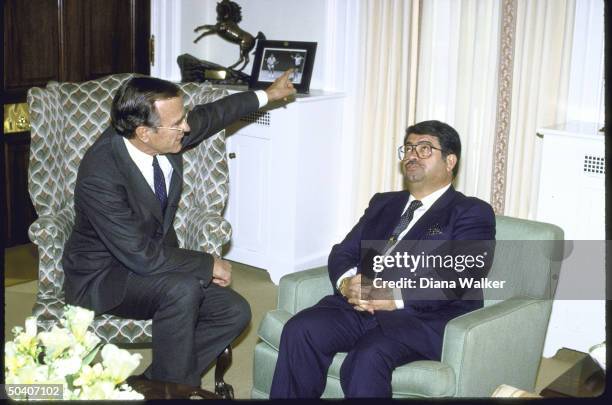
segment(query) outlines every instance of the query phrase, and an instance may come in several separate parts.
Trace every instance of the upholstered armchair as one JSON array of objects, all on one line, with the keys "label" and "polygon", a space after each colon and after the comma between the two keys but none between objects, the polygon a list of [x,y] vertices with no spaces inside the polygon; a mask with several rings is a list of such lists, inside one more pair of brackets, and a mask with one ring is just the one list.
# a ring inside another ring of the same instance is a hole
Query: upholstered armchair
[{"label": "upholstered armchair", "polygon": [[[441,361],[416,361],[397,368],[392,375],[392,391],[395,398],[489,397],[500,384],[507,384],[528,391],[533,391],[542,354],[552,303],[562,250],[563,231],[558,226],[497,215],[497,240],[497,244],[493,263],[488,279],[506,281],[505,299],[486,290],[484,307],[451,320],[447,325],[444,334]],[[255,347],[252,398],[268,398],[283,326],[297,312],[313,305],[326,295],[333,293],[326,267],[322,267],[286,275],[279,282],[278,307],[266,315],[260,325],[258,335],[261,340]],[[327,382],[323,398],[343,398],[339,377],[340,367],[347,354],[337,353],[328,371]]]},{"label": "upholstered armchair", "polygon": [[[64,276],[61,260],[64,245],[70,234],[74,219],[73,195],[79,164],[86,150],[109,125],[112,99],[119,86],[135,75],[131,74],[118,74],[82,83],[63,83],[51,82],[44,88],[33,88],[27,93],[32,128],[29,173],[29,192],[39,218],[30,226],[29,237],[39,250],[39,287],[33,314],[38,317],[38,326],[46,331],[59,321],[65,304],[63,288]],[[225,155],[225,132],[221,131],[184,154],[184,186],[174,225],[180,246],[220,254],[222,245],[230,240],[231,226],[221,215],[228,196],[228,170]],[[96,334],[104,341],[118,344],[147,343],[151,340],[151,320],[144,321],[119,318],[103,314],[94,320],[93,325]],[[227,94],[225,90],[215,90],[204,84],[183,82],[180,86],[184,93],[186,106],[210,102]]]}]

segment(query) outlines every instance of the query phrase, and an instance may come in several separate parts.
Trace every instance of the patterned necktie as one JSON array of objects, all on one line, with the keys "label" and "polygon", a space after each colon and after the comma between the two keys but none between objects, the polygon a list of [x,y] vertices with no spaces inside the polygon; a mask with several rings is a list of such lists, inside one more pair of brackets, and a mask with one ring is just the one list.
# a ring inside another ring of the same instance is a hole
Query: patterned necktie
[{"label": "patterned necktie", "polygon": [[152,166],[153,164],[154,180],[154,188],[157,199],[159,200],[162,212],[164,214],[167,203],[167,196],[165,180],[164,175],[162,171],[156,156],[154,156]]},{"label": "patterned necktie", "polygon": [[390,238],[385,247],[383,253],[387,251],[389,248],[395,244],[399,236],[407,227],[413,218],[414,211],[422,206],[422,202],[418,200],[413,200],[410,204],[408,208],[402,215],[398,224],[395,228]]}]

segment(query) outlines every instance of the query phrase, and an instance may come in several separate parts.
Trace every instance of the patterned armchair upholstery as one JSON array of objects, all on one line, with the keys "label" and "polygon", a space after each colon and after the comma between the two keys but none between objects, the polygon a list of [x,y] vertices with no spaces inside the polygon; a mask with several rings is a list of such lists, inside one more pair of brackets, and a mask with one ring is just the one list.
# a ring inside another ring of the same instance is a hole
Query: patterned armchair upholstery
[{"label": "patterned armchair upholstery", "polygon": [[[37,299],[33,309],[40,328],[48,330],[59,321],[65,304],[63,288],[64,276],[61,260],[64,245],[70,234],[74,219],[73,195],[79,164],[86,150],[109,125],[112,99],[119,86],[135,75],[131,74],[118,74],[82,83],[63,83],[51,82],[44,88],[31,88],[28,95],[31,123],[31,143],[29,173],[29,192],[39,218],[30,226],[29,237],[39,248],[39,285]],[[220,254],[222,245],[230,240],[231,227],[221,214],[228,197],[228,170],[225,158],[225,132],[221,131],[184,154],[184,183],[182,195],[174,224],[180,246]],[[151,320],[141,321],[102,315],[95,318],[93,325],[95,332],[103,341],[121,344],[151,342]],[[180,87],[185,94],[185,105],[190,106],[213,101],[228,94],[225,90],[218,90],[199,83],[180,83]]]}]

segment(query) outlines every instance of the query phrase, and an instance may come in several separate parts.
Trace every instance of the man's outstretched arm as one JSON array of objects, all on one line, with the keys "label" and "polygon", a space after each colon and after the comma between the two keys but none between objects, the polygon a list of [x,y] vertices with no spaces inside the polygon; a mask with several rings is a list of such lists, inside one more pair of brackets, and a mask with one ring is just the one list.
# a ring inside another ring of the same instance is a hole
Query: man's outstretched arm
[{"label": "man's outstretched arm", "polygon": [[182,143],[184,148],[197,144],[225,128],[240,118],[248,114],[256,111],[270,102],[281,100],[288,100],[288,98],[297,92],[288,77],[292,71],[291,68],[278,78],[264,91],[260,91],[259,97],[254,91],[250,91],[233,94],[210,103],[202,104],[195,106],[188,116],[188,123],[191,129],[189,135],[183,138]]}]

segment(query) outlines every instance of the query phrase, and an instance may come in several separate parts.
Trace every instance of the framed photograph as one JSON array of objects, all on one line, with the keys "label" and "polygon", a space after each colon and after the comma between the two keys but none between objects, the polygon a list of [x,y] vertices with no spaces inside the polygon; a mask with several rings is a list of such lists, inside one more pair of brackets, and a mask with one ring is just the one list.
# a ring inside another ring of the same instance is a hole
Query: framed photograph
[{"label": "framed photograph", "polygon": [[258,40],[249,86],[252,89],[262,89],[267,87],[284,72],[290,68],[294,69],[293,73],[290,78],[298,93],[304,94],[309,92],[310,83],[314,62],[317,44],[316,42],[301,42]]}]

